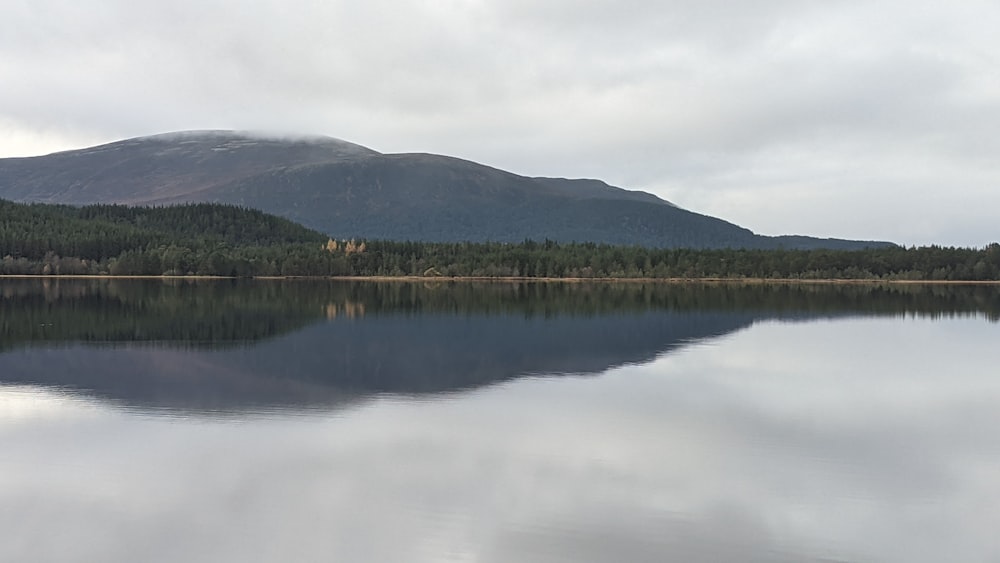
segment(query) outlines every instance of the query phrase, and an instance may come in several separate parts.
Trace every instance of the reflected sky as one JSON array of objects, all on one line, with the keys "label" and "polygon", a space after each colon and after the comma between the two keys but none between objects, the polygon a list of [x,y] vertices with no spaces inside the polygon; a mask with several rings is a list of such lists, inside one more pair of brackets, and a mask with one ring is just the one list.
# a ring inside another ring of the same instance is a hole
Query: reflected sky
[{"label": "reflected sky", "polygon": [[745,328],[664,353],[647,363],[619,365],[592,376],[526,377],[447,394],[379,395],[335,410],[287,410],[226,417],[167,415],[50,388],[15,385],[0,388],[0,523],[8,539],[0,544],[0,560],[63,561],[603,561],[987,561],[1000,559],[1000,504],[1000,379],[996,376],[998,324],[972,317],[930,319],[894,317],[755,322]]}]

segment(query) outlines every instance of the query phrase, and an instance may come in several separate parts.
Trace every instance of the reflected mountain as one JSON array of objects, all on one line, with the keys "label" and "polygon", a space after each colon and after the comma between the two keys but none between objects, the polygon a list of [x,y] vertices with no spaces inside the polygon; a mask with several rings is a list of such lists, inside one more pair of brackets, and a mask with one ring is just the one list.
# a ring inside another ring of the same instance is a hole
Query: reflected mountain
[{"label": "reflected mountain", "polygon": [[1000,289],[988,286],[855,286],[700,284],[350,283],[346,282],[274,281],[3,280],[0,289],[0,384],[45,386],[111,401],[131,408],[221,412],[290,407],[333,407],[380,394],[428,394],[461,391],[526,376],[598,374],[615,367],[645,362],[683,346],[725,335],[764,320],[798,321],[861,315],[931,315],[982,314],[993,320],[1000,318]]}]

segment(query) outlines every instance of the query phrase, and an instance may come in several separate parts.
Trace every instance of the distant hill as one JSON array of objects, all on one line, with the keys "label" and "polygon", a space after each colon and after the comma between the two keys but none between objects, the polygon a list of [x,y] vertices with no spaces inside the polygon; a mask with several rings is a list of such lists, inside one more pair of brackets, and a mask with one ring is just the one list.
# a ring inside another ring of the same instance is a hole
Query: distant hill
[{"label": "distant hill", "polygon": [[164,245],[253,247],[326,242],[326,236],[288,220],[261,212],[224,204],[189,204],[153,208],[118,205],[92,205],[81,207],[66,205],[16,203],[0,199],[0,253],[38,259],[50,251],[63,256],[75,256],[87,258],[112,257],[125,250],[141,250],[151,246]]},{"label": "distant hill", "polygon": [[272,275],[280,273],[279,264],[303,253],[310,254],[313,262],[327,236],[286,219],[232,205],[203,203],[161,207],[139,207],[105,204],[82,206],[16,203],[0,199],[0,274],[56,274],[175,275],[199,273],[205,275]]},{"label": "distant hill", "polygon": [[327,137],[279,137],[227,131],[192,131],[131,139],[90,148],[36,157],[0,159],[0,197],[17,201],[73,204],[118,203],[133,205],[156,205],[195,202],[227,203],[258,209],[284,217],[337,238],[358,238],[433,241],[484,241],[517,242],[525,239],[592,242],[660,247],[723,248],[824,248],[847,249],[889,246],[886,242],[821,239],[803,236],[765,237],[720,219],[687,211],[648,193],[617,188],[600,181],[525,177],[465,160],[430,154],[383,154],[355,144]]}]

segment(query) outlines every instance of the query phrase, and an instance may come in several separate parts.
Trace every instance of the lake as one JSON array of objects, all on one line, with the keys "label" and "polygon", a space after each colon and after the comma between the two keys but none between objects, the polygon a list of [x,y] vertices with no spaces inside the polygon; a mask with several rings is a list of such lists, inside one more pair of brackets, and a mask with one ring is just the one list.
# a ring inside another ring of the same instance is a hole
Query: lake
[{"label": "lake", "polygon": [[449,562],[1000,561],[1000,286],[655,284],[375,283],[281,281],[0,280],[0,560],[42,562]]}]

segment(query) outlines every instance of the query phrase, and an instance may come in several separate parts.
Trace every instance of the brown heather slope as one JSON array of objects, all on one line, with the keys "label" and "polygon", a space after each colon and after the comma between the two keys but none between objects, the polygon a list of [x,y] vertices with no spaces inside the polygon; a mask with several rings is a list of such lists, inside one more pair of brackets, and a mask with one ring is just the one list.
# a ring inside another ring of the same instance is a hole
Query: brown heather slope
[{"label": "brown heather slope", "polygon": [[359,145],[327,137],[281,137],[229,131],[192,131],[131,139],[90,148],[36,157],[0,159],[0,197],[14,201],[75,204],[110,203],[141,205],[205,202],[236,204],[285,217],[338,238],[368,238],[429,241],[484,241],[519,242],[525,239],[588,242],[659,247],[722,248],[858,248],[885,245],[889,243],[801,237],[765,237],[728,222],[677,207],[651,194],[614,187],[600,181],[526,177],[461,159],[431,154],[383,154]]}]

